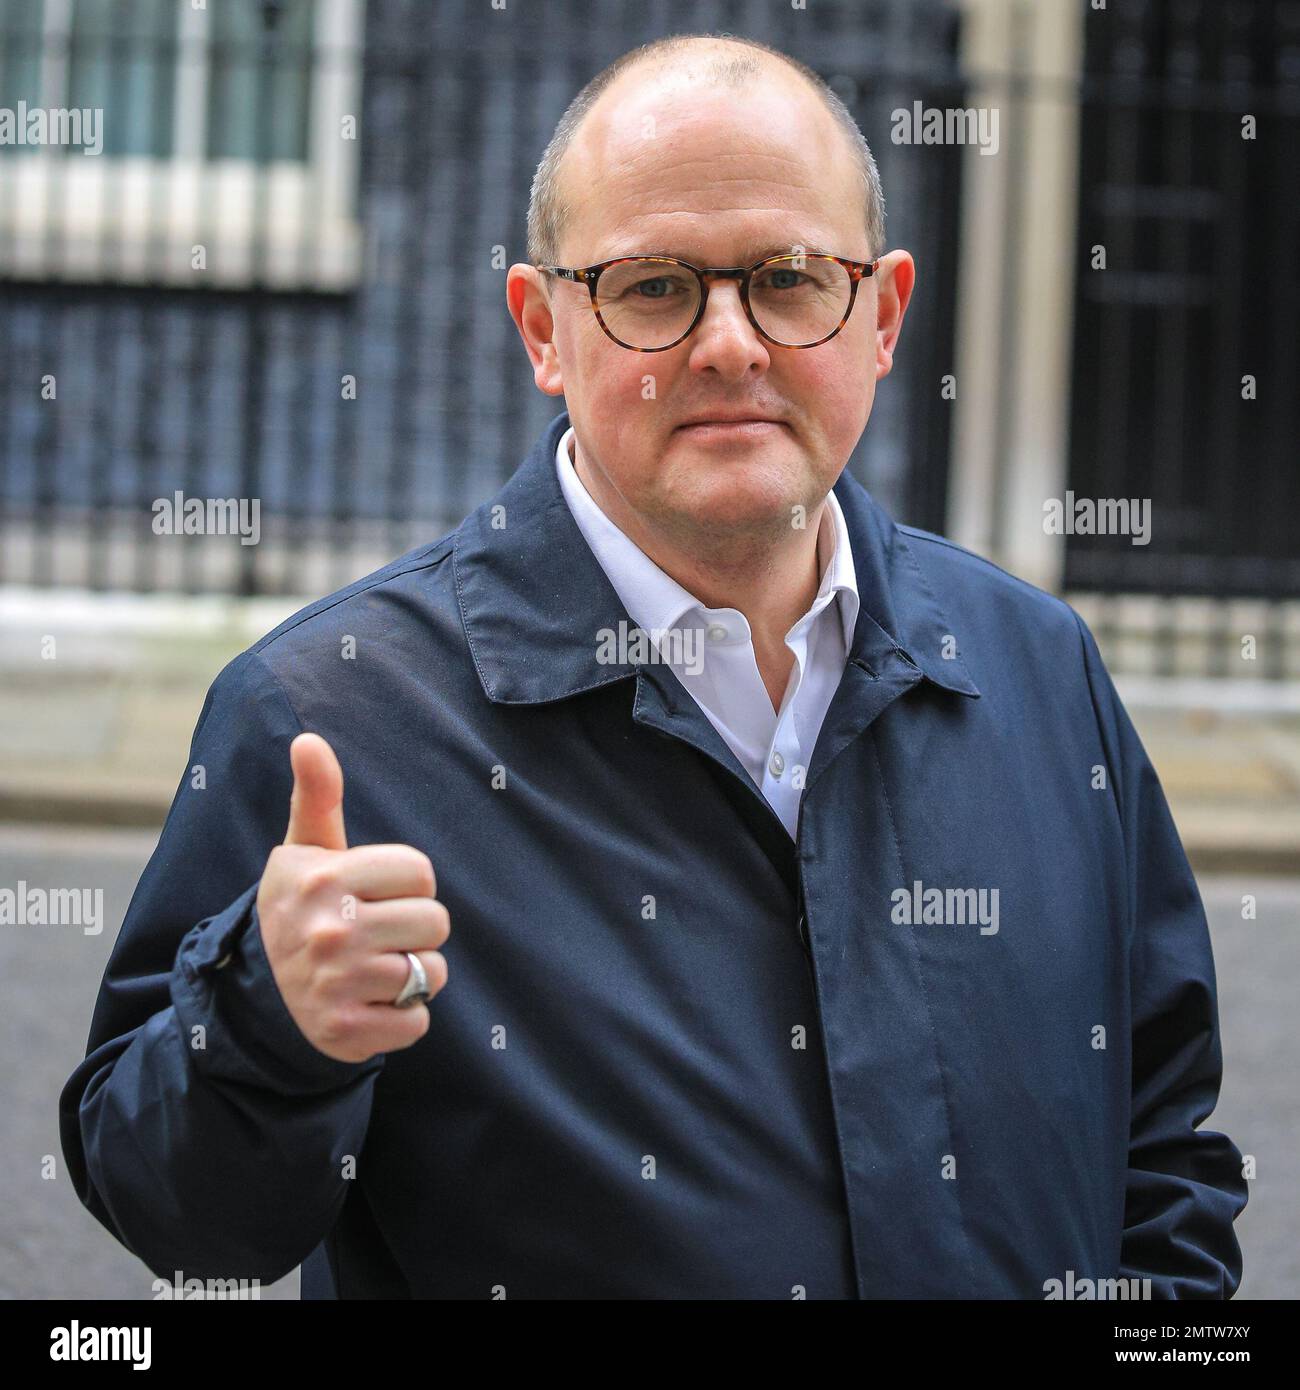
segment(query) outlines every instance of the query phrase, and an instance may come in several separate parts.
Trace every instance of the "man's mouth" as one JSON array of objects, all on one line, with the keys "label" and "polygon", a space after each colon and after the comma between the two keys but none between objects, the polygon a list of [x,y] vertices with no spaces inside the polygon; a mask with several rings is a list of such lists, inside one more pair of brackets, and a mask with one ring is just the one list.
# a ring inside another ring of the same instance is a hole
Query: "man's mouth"
[{"label": "man's mouth", "polygon": [[741,417],[720,417],[704,418],[685,423],[677,427],[678,431],[698,441],[713,439],[722,440],[755,440],[770,436],[786,427],[783,422],[761,416]]}]

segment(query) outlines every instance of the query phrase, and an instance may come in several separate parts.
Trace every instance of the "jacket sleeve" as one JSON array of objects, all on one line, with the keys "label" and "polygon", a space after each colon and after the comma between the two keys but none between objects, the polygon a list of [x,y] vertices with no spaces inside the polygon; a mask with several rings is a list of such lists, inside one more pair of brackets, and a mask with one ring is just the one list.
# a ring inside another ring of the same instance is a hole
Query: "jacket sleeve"
[{"label": "jacket sleeve", "polygon": [[1129,1158],[1119,1276],[1150,1279],[1153,1299],[1228,1299],[1237,1291],[1242,1273],[1242,1255],[1232,1224],[1249,1197],[1240,1151],[1224,1134],[1198,1128],[1217,1104],[1222,1074],[1215,973],[1208,927],[1197,887],[1156,773],[1106,671],[1091,633],[1076,613],[1083,642],[1084,658],[1123,834],[1130,911],[1131,1095]]},{"label": "jacket sleeve", "polygon": [[250,650],[225,667],[208,693],[191,745],[188,765],[157,845],[133,896],[101,984],[84,1059],[61,1091],[59,1114],[62,1149],[79,1198],[98,1220],[159,1277],[257,1278],[267,1283],[288,1273],[328,1234],[346,1197],[345,1155],[360,1155],[382,1054],[361,1063],[340,1062],[317,1050],[298,1029],[280,994],[264,951],[254,900],[266,857],[284,835],[292,780],[287,745],[302,728],[266,661]]}]

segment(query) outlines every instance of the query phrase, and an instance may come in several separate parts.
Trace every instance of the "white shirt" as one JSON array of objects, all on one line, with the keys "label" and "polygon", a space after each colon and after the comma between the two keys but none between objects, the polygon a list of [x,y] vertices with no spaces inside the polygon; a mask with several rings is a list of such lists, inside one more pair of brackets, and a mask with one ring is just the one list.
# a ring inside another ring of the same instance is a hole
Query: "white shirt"
[{"label": "white shirt", "polygon": [[575,431],[570,426],[558,442],[556,461],[559,480],[573,517],[634,623],[648,634],[669,629],[680,630],[682,638],[657,644],[661,655],[747,771],[791,836],[795,838],[804,777],[827,709],[842,676],[860,603],[847,528],[835,492],[828,493],[816,544],[821,583],[809,611],[790,628],[784,641],[796,658],[779,711],[775,711],[759,671],[747,618],[735,608],[707,608],[656,564],[598,507],[577,475],[569,445]]}]

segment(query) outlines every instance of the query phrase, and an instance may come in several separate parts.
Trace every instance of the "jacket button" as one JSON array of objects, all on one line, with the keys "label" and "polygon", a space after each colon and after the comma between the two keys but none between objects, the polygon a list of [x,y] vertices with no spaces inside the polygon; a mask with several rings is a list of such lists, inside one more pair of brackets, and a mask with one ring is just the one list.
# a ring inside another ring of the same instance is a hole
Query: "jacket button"
[{"label": "jacket button", "polygon": [[810,944],[806,927],[806,915],[801,912],[798,919],[797,926],[797,931],[802,945],[805,951],[810,953]]}]

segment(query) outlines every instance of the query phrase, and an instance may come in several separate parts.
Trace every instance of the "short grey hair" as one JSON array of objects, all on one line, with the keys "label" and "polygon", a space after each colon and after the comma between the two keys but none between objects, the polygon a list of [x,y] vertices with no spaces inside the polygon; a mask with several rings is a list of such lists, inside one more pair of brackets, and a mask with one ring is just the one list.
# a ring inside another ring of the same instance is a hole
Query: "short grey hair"
[{"label": "short grey hair", "polygon": [[[579,127],[598,98],[616,78],[635,65],[650,64],[657,73],[676,66],[696,66],[710,82],[737,88],[763,75],[763,53],[782,62],[804,78],[844,132],[860,170],[868,260],[877,257],[884,250],[885,214],[883,195],[874,157],[855,119],[833,88],[808,65],[758,40],[721,32],[706,34],[673,34],[629,50],[591,79],[574,98],[564,112],[542,156],[532,182],[527,219],[527,256],[531,265],[556,264],[562,235],[571,213],[560,193],[560,169]],[[760,51],[723,53],[722,44]],[[694,58],[689,50],[703,44],[709,46]]]}]

